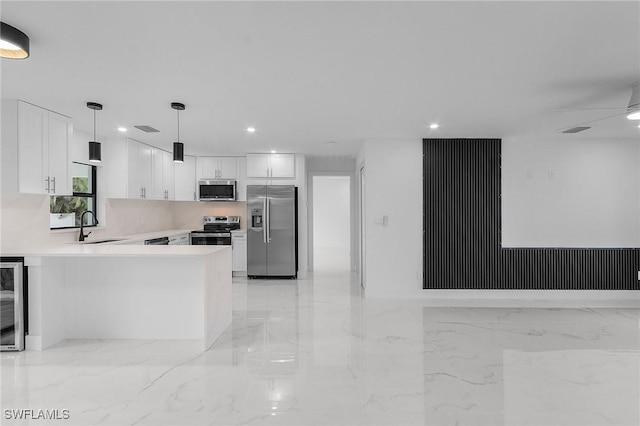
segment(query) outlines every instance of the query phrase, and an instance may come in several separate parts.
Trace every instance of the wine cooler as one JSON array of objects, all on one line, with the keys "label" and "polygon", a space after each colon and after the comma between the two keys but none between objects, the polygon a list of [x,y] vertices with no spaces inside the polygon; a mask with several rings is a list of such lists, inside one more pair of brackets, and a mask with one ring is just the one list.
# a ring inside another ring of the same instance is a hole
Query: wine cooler
[{"label": "wine cooler", "polygon": [[24,265],[24,260],[20,258],[1,258],[0,265],[0,350],[5,351],[19,351],[24,350],[25,322],[25,313],[24,309],[25,303],[25,281],[26,275]]}]

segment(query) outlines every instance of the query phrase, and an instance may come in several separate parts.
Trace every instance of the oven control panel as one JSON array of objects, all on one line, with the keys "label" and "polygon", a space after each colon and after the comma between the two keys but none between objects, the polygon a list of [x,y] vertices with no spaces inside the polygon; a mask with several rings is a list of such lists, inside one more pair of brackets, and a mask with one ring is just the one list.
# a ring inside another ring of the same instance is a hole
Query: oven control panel
[{"label": "oven control panel", "polygon": [[231,225],[238,224],[239,226],[240,220],[240,216],[203,216],[203,225],[212,224],[227,224]]}]

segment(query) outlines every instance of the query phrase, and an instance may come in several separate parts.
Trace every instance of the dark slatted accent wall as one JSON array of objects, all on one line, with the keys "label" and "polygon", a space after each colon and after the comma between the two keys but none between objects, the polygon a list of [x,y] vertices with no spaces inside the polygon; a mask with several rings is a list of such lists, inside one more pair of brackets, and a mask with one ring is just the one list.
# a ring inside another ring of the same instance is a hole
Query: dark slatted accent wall
[{"label": "dark slatted accent wall", "polygon": [[500,155],[501,139],[424,139],[424,289],[613,289],[640,290],[637,272],[640,268],[640,249],[501,249]]}]

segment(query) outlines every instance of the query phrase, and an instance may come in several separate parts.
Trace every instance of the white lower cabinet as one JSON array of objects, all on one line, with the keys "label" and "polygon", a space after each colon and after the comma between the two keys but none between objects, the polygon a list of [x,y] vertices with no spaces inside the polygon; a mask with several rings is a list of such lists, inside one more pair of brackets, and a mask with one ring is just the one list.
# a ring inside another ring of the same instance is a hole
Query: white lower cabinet
[{"label": "white lower cabinet", "polygon": [[247,243],[246,232],[232,232],[232,272],[246,272],[247,268]]}]

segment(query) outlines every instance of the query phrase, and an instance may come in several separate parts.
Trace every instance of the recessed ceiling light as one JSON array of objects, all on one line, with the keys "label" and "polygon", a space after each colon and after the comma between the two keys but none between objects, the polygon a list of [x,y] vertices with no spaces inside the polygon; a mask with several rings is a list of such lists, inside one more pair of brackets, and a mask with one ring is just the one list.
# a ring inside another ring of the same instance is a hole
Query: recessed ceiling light
[{"label": "recessed ceiling light", "polygon": [[430,127],[429,125],[430,129],[435,129],[439,128],[439,125],[436,123],[431,124]]},{"label": "recessed ceiling light", "polygon": [[628,116],[627,114],[627,119],[632,120],[640,120],[640,111],[635,111],[637,112],[630,113]]},{"label": "recessed ceiling light", "polygon": [[247,127],[246,131],[250,133],[255,133],[256,131],[257,130],[253,127]]},{"label": "recessed ceiling light", "polygon": [[273,154],[277,153],[276,152],[276,150],[271,150],[270,152]]},{"label": "recessed ceiling light", "polygon": [[118,129],[117,130],[121,132],[127,132],[128,129],[124,127],[118,127]]}]

